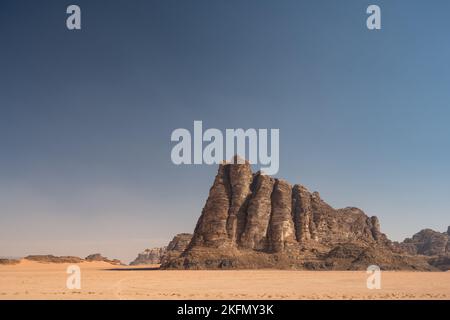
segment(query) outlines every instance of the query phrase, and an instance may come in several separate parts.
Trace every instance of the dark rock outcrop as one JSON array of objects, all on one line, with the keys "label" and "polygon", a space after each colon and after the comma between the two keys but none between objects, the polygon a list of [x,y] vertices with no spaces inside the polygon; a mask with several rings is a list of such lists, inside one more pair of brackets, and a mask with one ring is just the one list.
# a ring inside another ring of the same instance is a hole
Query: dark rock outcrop
[{"label": "dark rock outcrop", "polygon": [[100,254],[93,254],[88,256],[84,259],[74,256],[65,256],[43,255],[30,255],[25,257],[24,259],[37,262],[44,263],[78,263],[87,262],[100,261],[109,263],[115,265],[121,264],[120,260],[115,259],[111,260],[104,257]]},{"label": "dark rock outcrop", "polygon": [[433,266],[441,270],[450,270],[450,228],[449,226],[447,232],[440,232],[429,229],[424,229],[414,235],[410,238],[406,238],[403,242],[393,244],[396,251],[409,254],[410,255],[421,255],[429,257],[428,262]]},{"label": "dark rock outcrop", "polygon": [[159,248],[147,249],[143,252],[138,255],[138,257],[129,265],[137,265],[160,264],[166,261],[177,258],[183,253],[188,246],[192,238],[192,234],[186,233],[181,233],[174,236],[167,246]]},{"label": "dark rock outcrop", "polygon": [[412,238],[406,238],[403,242],[394,244],[397,250],[409,253],[410,254],[417,254],[429,256],[444,255],[450,252],[450,236],[448,233],[448,231],[443,233],[435,231],[431,229],[424,229],[419,232],[413,235]]},{"label": "dark rock outcrop", "polygon": [[162,248],[157,248],[147,249],[142,252],[138,254],[137,258],[132,262],[131,261],[130,265],[145,265],[156,264],[160,264],[162,256],[166,253],[166,247],[160,247]]},{"label": "dark rock outcrop", "polygon": [[24,258],[24,259],[43,263],[80,263],[84,261],[83,259],[78,257],[72,256],[64,256],[44,255],[29,255]]},{"label": "dark rock outcrop", "polygon": [[430,258],[429,263],[435,267],[443,271],[445,271],[450,270],[450,253],[445,253],[447,254],[437,256]]},{"label": "dark rock outcrop", "polygon": [[20,263],[20,259],[14,259],[4,258],[0,258],[0,265],[13,265],[18,264]]},{"label": "dark rock outcrop", "polygon": [[289,268],[312,269],[365,269],[371,264],[377,264],[386,269],[431,270],[435,269],[424,259],[398,250],[380,229],[380,224],[377,217],[369,217],[362,210],[352,207],[341,209],[335,209],[322,200],[318,192],[309,192],[304,186],[298,185],[291,186],[288,182],[258,173],[253,174],[249,162],[221,164],[189,245],[178,257],[167,257],[162,264],[163,268],[209,269],[220,268]]},{"label": "dark rock outcrop", "polygon": [[85,259],[85,261],[92,262],[94,261],[105,262],[115,265],[120,265],[122,264],[120,260],[116,259],[111,260],[107,258],[102,256],[100,253],[95,253],[97,254],[92,254],[87,256]]},{"label": "dark rock outcrop", "polygon": [[161,259],[160,263],[163,264],[167,261],[178,258],[187,248],[192,238],[192,234],[186,233],[180,233],[175,236],[169,243],[167,247],[167,249],[165,253],[161,258]]}]

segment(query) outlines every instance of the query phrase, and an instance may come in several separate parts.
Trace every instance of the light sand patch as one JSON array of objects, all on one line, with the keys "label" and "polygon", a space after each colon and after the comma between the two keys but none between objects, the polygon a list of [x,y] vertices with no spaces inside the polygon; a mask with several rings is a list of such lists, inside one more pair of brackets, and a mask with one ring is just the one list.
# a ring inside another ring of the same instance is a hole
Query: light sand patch
[{"label": "light sand patch", "polygon": [[81,290],[70,290],[66,288],[67,268],[70,264],[39,263],[30,261],[23,261],[17,265],[0,266],[0,299],[443,299],[450,300],[450,272],[382,272],[381,290],[370,290],[366,288],[367,273],[360,271],[296,271],[274,270],[229,270],[225,271],[211,270],[207,271],[181,270],[153,270],[155,266],[129,267],[117,266],[102,262],[85,262],[78,264],[81,269]]}]

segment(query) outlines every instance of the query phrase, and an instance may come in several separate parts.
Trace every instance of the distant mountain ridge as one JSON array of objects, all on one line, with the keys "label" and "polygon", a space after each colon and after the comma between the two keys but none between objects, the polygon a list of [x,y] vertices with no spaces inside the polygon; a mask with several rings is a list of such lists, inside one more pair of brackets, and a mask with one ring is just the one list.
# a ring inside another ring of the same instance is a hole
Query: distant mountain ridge
[{"label": "distant mountain ridge", "polygon": [[98,262],[104,262],[109,263],[113,265],[122,265],[121,261],[117,259],[113,259],[111,260],[105,257],[98,253],[89,255],[84,259],[79,257],[73,256],[65,256],[43,255],[29,255],[23,258],[15,259],[0,259],[0,264],[6,265],[7,264],[17,264],[24,260],[32,261],[42,263],[72,263],[93,262],[97,261]]}]

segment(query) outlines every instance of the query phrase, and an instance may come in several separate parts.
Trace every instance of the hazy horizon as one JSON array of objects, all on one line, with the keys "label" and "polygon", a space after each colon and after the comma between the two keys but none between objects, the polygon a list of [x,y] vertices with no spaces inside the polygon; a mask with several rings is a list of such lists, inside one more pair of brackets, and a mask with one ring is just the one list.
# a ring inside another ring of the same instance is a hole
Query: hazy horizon
[{"label": "hazy horizon", "polygon": [[166,245],[176,233],[192,233],[216,174],[217,166],[176,166],[171,161],[171,132],[178,127],[192,130],[194,120],[201,120],[206,128],[280,128],[280,170],[276,176],[320,192],[323,199],[335,208],[354,206],[380,219],[381,229],[392,240],[400,241],[427,227],[444,232],[449,225],[450,191],[450,106],[450,73],[447,13],[450,9],[450,2],[377,1],[382,9],[382,31],[369,31],[366,27],[366,8],[372,1],[351,0],[344,2],[319,0],[278,2],[267,0],[200,0],[184,2],[174,0],[136,1],[75,1],[82,9],[82,31],[68,31],[65,24],[67,1],[47,0],[37,2],[4,0],[0,4],[0,166],[0,256],[24,256],[30,254],[74,255],[83,257],[95,253],[129,262],[145,249]]}]

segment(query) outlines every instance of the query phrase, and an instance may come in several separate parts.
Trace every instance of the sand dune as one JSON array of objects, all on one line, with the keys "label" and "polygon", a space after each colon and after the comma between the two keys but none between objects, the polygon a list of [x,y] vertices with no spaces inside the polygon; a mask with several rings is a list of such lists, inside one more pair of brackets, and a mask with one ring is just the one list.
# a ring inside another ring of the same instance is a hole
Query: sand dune
[{"label": "sand dune", "polygon": [[450,300],[450,272],[383,272],[380,290],[369,290],[366,286],[367,273],[359,271],[291,271],[269,270],[189,271],[179,270],[169,271],[155,270],[155,265],[132,267],[112,265],[104,262],[85,262],[78,264],[81,269],[81,290],[70,290],[66,288],[67,268],[70,264],[41,263],[29,261],[23,261],[16,265],[0,265],[0,299],[443,299]]}]

